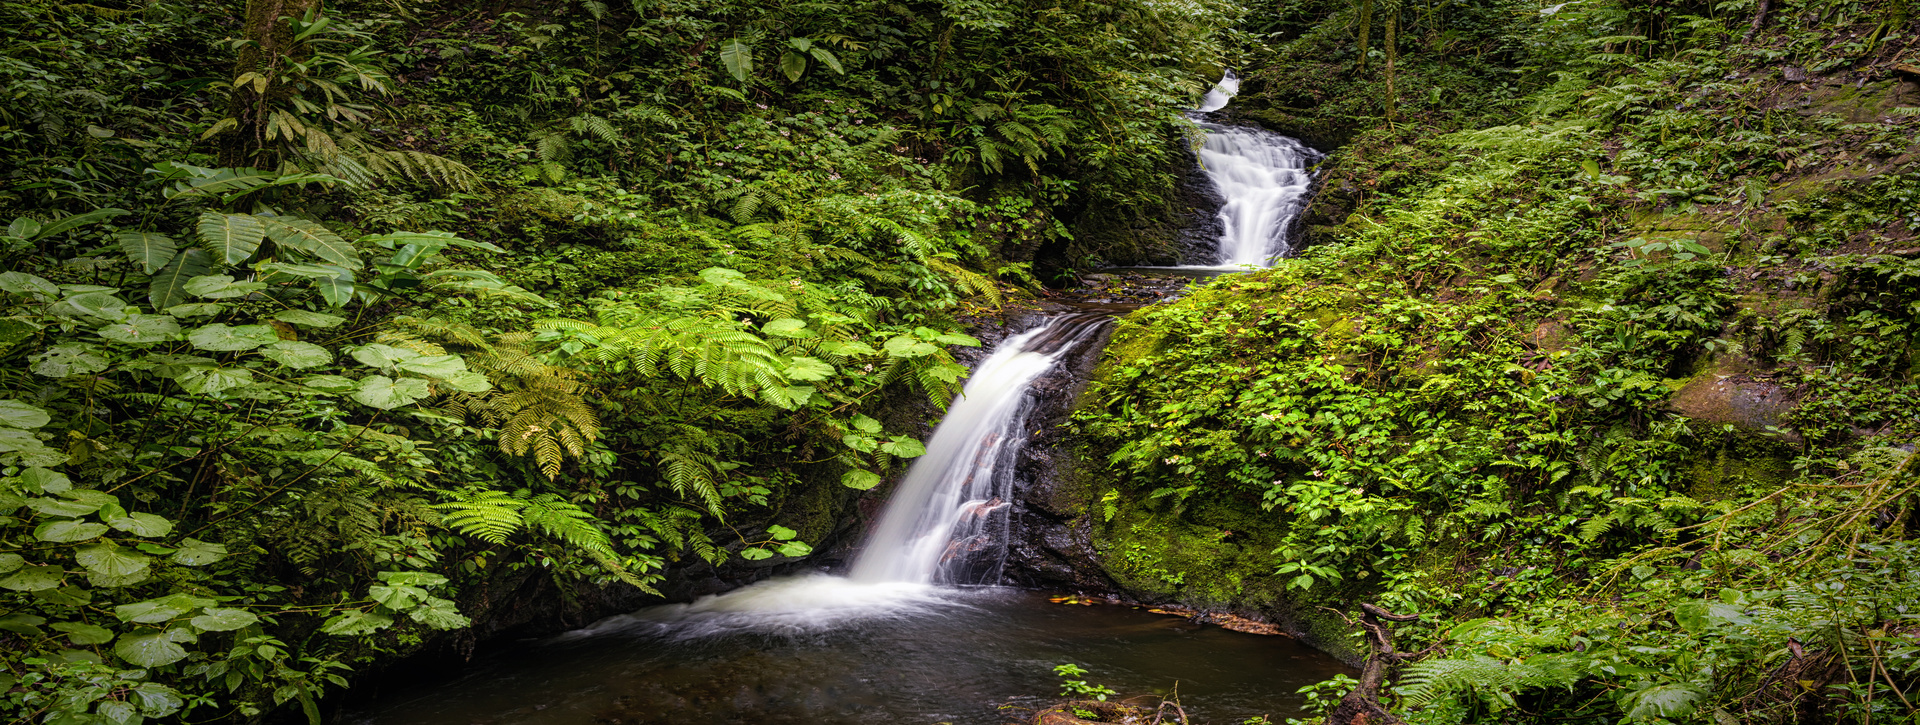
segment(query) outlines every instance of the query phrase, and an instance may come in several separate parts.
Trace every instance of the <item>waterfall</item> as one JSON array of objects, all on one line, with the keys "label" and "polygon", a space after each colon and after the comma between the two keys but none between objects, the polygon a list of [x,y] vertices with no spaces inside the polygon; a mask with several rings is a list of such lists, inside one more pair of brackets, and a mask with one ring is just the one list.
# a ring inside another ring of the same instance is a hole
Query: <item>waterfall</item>
[{"label": "waterfall", "polygon": [[1064,355],[1107,323],[1105,315],[1076,314],[1057,317],[1034,329],[1005,340],[979,365],[926,445],[927,453],[914,461],[888,503],[850,574],[853,581],[970,584],[996,583],[1004,559],[1015,461],[1029,436],[1024,424],[1030,407],[1029,387]]},{"label": "waterfall", "polygon": [[1224,108],[1239,88],[1239,78],[1229,70],[1195,110],[1196,121],[1207,134],[1199,155],[1203,170],[1226,201],[1217,214],[1225,227],[1218,245],[1219,255],[1214,265],[1189,265],[1193,267],[1234,269],[1271,266],[1273,260],[1290,252],[1285,233],[1304,206],[1313,181],[1308,166],[1322,155],[1292,138],[1251,127],[1222,125],[1203,121],[1204,114]]},{"label": "waterfall", "polygon": [[1201,113],[1206,113],[1218,110],[1226,106],[1229,100],[1238,93],[1239,79],[1231,69],[1226,69],[1222,78],[1203,98],[1200,104],[1194,111]]}]

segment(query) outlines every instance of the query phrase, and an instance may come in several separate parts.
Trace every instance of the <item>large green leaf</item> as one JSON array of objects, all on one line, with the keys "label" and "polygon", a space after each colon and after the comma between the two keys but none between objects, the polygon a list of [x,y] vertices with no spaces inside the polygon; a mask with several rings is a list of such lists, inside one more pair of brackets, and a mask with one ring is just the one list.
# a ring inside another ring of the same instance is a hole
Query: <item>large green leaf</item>
[{"label": "large green leaf", "polygon": [[800,53],[789,50],[782,53],[780,61],[780,67],[784,75],[788,77],[790,81],[798,81],[805,71],[807,64],[807,57]]},{"label": "large green leaf", "polygon": [[268,345],[260,350],[260,354],[283,365],[298,369],[314,367],[330,363],[333,358],[331,353],[321,346],[306,342],[282,340]]},{"label": "large green leaf", "polygon": [[1692,713],[1700,700],[1706,697],[1707,693],[1695,685],[1684,683],[1666,683],[1643,688],[1629,694],[1623,701],[1627,719],[1633,721],[1645,721],[1661,718],[1678,718]]},{"label": "large green leaf", "polygon": [[150,568],[150,557],[123,548],[111,542],[101,542],[81,547],[75,551],[75,560],[88,570],[90,582],[98,586],[125,586],[144,579]]},{"label": "large green leaf", "polygon": [[187,301],[186,285],[194,278],[205,275],[212,269],[210,255],[204,250],[195,248],[182,250],[162,269],[151,279],[149,300],[154,309],[161,310],[172,308]]},{"label": "large green leaf", "polygon": [[55,588],[59,585],[64,575],[63,569],[56,566],[27,566],[0,581],[0,588],[18,591],[41,591]]},{"label": "large green leaf", "polygon": [[33,372],[43,376],[61,378],[98,372],[108,368],[108,358],[95,346],[77,343],[68,343],[51,347],[40,353],[29,358]]},{"label": "large green leaf", "polygon": [[114,529],[145,538],[155,538],[164,536],[174,528],[172,522],[165,518],[151,513],[131,513],[124,516],[108,518],[107,523]]},{"label": "large green leaf", "polygon": [[106,208],[69,216],[43,225],[35,235],[34,239],[44,239],[80,226],[99,222],[131,213],[126,210],[115,208]]},{"label": "large green leaf", "polygon": [[868,490],[873,488],[881,482],[881,478],[875,473],[859,469],[854,469],[843,474],[842,482],[844,486],[859,490]]},{"label": "large green leaf", "polygon": [[176,643],[164,632],[123,635],[113,649],[116,655],[135,666],[148,668],[168,665],[186,658],[187,654],[186,650]]},{"label": "large green leaf", "polygon": [[322,631],[329,634],[353,636],[367,634],[391,626],[394,620],[389,616],[381,613],[362,611],[348,611],[329,619],[322,627]]},{"label": "large green leaf", "polygon": [[275,314],[274,319],[289,323],[306,327],[321,328],[328,328],[335,327],[345,322],[345,318],[337,316],[304,310],[292,309],[294,310],[284,310]]},{"label": "large green leaf", "polygon": [[179,543],[175,551],[168,559],[174,563],[186,566],[201,566],[216,562],[228,556],[226,548],[220,544],[210,543],[188,538]]},{"label": "large green leaf", "polygon": [[468,370],[465,361],[457,355],[439,355],[437,356],[423,356],[398,362],[395,367],[399,370],[433,378],[448,378]]},{"label": "large green leaf", "polygon": [[70,543],[91,540],[104,534],[110,529],[107,525],[91,522],[75,520],[59,520],[44,522],[35,529],[34,536],[38,541],[61,543]]},{"label": "large green leaf", "polygon": [[351,352],[354,359],[370,367],[385,369],[393,368],[402,362],[420,357],[419,353],[410,350],[377,343],[373,343],[354,348]]},{"label": "large green leaf", "polygon": [[814,45],[808,49],[808,53],[818,60],[832,69],[838,74],[844,74],[845,70],[837,57],[826,48],[818,45]]},{"label": "large green leaf", "polygon": [[353,399],[372,407],[388,410],[410,404],[429,397],[430,391],[426,381],[412,378],[395,379],[380,375],[374,375],[361,380],[356,391],[352,395]]},{"label": "large green leaf", "polygon": [[806,381],[824,380],[831,376],[835,370],[833,366],[823,361],[810,357],[797,357],[792,358],[783,374],[791,380]]},{"label": "large green leaf", "polygon": [[37,428],[46,425],[50,420],[49,414],[40,408],[12,399],[0,399],[0,425],[4,425],[19,428]]},{"label": "large green leaf", "polygon": [[319,223],[297,217],[275,216],[259,216],[259,220],[264,223],[266,235],[282,246],[310,254],[329,263],[349,269],[360,269],[363,263],[351,244]]},{"label": "large green leaf", "polygon": [[0,290],[24,296],[33,295],[48,300],[58,299],[61,293],[59,287],[50,281],[40,277],[16,271],[0,272]]},{"label": "large green leaf", "polygon": [[189,368],[173,379],[189,393],[211,395],[253,383],[253,372],[244,368],[212,367],[199,366]]},{"label": "large green leaf", "polygon": [[9,631],[19,634],[37,637],[45,633],[38,626],[46,623],[47,619],[35,615],[19,613],[4,615],[0,615],[0,631]]},{"label": "large green leaf", "polygon": [[435,597],[428,597],[423,603],[408,613],[411,618],[438,630],[460,629],[468,626],[472,623],[468,618],[458,613],[454,601]]},{"label": "large green leaf", "polygon": [[71,643],[77,645],[84,645],[103,644],[112,640],[114,636],[112,631],[100,626],[79,622],[56,622],[48,626],[57,631],[66,632]]},{"label": "large green leaf", "polygon": [[192,625],[206,631],[231,631],[243,628],[259,621],[257,616],[244,610],[229,608],[208,608],[205,613],[189,620]]},{"label": "large green leaf", "polygon": [[241,351],[253,349],[279,341],[279,337],[274,328],[268,325],[251,325],[231,326],[216,323],[204,326],[189,333],[188,340],[198,349],[213,351]]},{"label": "large green leaf", "polygon": [[18,554],[10,553],[0,553],[0,574],[10,573],[19,569],[25,565],[25,559]]},{"label": "large green leaf", "polygon": [[336,308],[343,307],[352,300],[355,290],[355,279],[352,271],[342,267],[337,267],[335,276],[331,278],[318,278],[314,279],[314,285],[328,305]]},{"label": "large green leaf", "polygon": [[738,81],[744,83],[752,73],[753,67],[752,49],[742,40],[735,38],[723,43],[720,49],[720,58],[725,69]]},{"label": "large green leaf", "polygon": [[123,320],[106,325],[98,330],[98,334],[107,339],[128,344],[143,345],[172,340],[180,333],[181,329],[173,317],[165,315],[135,314]]},{"label": "large green leaf", "polygon": [[189,280],[185,286],[185,291],[190,295],[215,299],[225,299],[243,297],[249,294],[266,289],[268,285],[258,282],[241,282],[228,275],[203,275]]},{"label": "large green leaf", "polygon": [[215,212],[206,212],[201,214],[195,229],[202,243],[215,259],[226,265],[236,265],[252,256],[258,249],[263,238],[267,233],[267,228],[262,222],[263,218],[248,214],[226,214]]},{"label": "large green leaf", "polygon": [[176,254],[177,244],[173,239],[165,235],[151,232],[129,232],[117,233],[116,238],[119,247],[131,260],[140,265],[144,273],[151,274],[165,266]]},{"label": "large green leaf", "polygon": [[0,427],[0,453],[14,452],[14,456],[0,457],[0,461],[16,457],[18,464],[31,466],[56,465],[66,462],[68,455],[45,445],[29,431],[14,428]]}]

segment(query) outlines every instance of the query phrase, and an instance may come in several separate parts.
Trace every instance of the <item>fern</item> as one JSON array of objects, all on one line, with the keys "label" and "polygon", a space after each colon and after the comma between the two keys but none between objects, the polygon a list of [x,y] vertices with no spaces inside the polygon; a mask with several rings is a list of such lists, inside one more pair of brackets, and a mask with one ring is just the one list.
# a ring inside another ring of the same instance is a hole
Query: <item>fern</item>
[{"label": "fern", "polygon": [[658,595],[657,591],[627,570],[620,562],[611,540],[591,513],[553,493],[533,494],[525,488],[511,493],[487,489],[452,492],[455,500],[431,506],[443,515],[442,524],[459,533],[477,537],[490,543],[503,544],[514,534],[524,530],[538,532],[573,547],[586,554],[614,576],[646,592]]}]

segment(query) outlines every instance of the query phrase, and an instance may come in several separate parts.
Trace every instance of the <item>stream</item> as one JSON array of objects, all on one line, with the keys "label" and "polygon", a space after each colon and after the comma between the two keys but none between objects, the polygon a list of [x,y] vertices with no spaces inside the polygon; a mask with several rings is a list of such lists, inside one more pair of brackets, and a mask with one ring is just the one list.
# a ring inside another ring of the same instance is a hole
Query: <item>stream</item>
[{"label": "stream", "polygon": [[[1114,317],[1100,310],[1056,313],[1005,339],[979,365],[887,502],[849,572],[776,578],[688,603],[651,607],[543,641],[521,642],[486,654],[448,683],[375,699],[354,721],[370,725],[562,725],[595,723],[998,724],[1025,720],[1060,697],[1054,666],[1072,663],[1090,670],[1085,679],[1132,697],[1177,694],[1196,722],[1224,724],[1264,715],[1278,721],[1303,715],[1297,689],[1349,670],[1334,660],[1287,637],[1248,634],[1125,606],[1073,606],[1039,593],[1002,587],[1017,461],[1031,433],[1032,385],[1077,349],[1103,337]],[[1230,72],[1195,112],[1208,137],[1199,159],[1225,199],[1218,262],[1168,269],[1169,273],[1193,275],[1265,267],[1287,252],[1286,229],[1305,203],[1316,153],[1293,139],[1256,129],[1207,123],[1204,115],[1225,106],[1238,84]]]}]

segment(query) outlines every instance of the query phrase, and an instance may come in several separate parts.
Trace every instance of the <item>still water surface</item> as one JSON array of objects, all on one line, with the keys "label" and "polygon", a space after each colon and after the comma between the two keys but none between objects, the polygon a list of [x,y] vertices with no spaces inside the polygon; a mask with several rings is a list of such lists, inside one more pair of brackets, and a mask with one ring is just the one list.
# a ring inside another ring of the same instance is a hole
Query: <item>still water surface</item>
[{"label": "still water surface", "polygon": [[[961,589],[902,586],[862,595],[867,605],[819,607],[808,593],[844,602],[845,579],[817,577],[771,582],[717,600],[661,607],[606,621],[584,630],[480,657],[458,681],[384,700],[356,720],[367,725],[563,725],[657,723],[749,723],[769,725],[914,724],[993,725],[1030,720],[1032,711],[1057,699],[1056,665],[1071,662],[1091,670],[1088,680],[1115,688],[1125,697],[1168,692],[1174,685],[1196,722],[1227,724],[1264,714],[1278,721],[1299,714],[1298,688],[1349,670],[1327,656],[1285,637],[1251,635],[1126,607],[1057,605],[1040,593],[998,588]],[[764,600],[774,597],[802,603],[784,613],[767,609]]]}]

